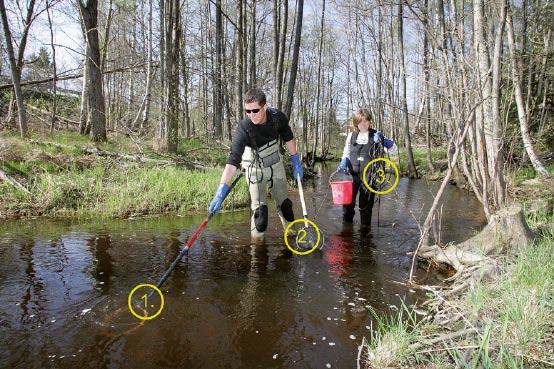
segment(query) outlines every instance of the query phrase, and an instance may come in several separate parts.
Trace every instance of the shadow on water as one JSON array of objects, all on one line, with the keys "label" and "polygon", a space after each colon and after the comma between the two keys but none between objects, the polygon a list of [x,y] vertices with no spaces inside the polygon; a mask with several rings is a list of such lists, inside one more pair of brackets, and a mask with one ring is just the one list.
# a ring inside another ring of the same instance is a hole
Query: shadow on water
[{"label": "shadow on water", "polygon": [[[372,229],[361,229],[356,216],[354,226],[342,225],[342,208],[332,205],[327,170],[322,165],[319,169],[320,177],[304,186],[308,213],[324,235],[323,247],[306,256],[294,255],[284,247],[283,232],[273,209],[266,241],[260,244],[251,244],[249,234],[249,210],[220,214],[213,218],[196,243],[163,286],[165,307],[157,318],[141,322],[130,313],[126,303],[130,291],[140,283],[156,283],[202,220],[202,216],[152,218],[79,222],[47,220],[9,221],[0,223],[0,283],[0,367],[27,368],[164,368],[168,367],[207,368],[261,368],[324,367],[329,363],[333,368],[352,367],[363,336],[368,336],[371,323],[370,307],[381,313],[394,313],[404,302],[411,305],[424,297],[394,282],[407,280],[412,259],[405,254],[416,246],[419,235],[418,223],[425,215],[439,184],[401,179],[397,189],[375,204]],[[444,196],[442,239],[457,241],[467,238],[483,226],[485,219],[476,200],[463,191],[450,186]],[[155,297],[145,306],[150,316],[161,304]],[[290,189],[296,212],[301,213],[297,193]],[[419,270],[418,279],[429,277],[425,271]],[[140,303],[144,297],[141,293],[133,297]]]}]

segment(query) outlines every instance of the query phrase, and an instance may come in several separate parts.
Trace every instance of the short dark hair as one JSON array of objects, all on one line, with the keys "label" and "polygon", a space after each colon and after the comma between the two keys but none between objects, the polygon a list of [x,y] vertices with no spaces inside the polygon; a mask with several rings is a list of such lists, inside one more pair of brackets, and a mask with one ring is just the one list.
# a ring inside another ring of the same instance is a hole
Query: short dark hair
[{"label": "short dark hair", "polygon": [[249,103],[256,102],[260,104],[262,106],[266,104],[266,96],[264,92],[261,89],[257,88],[250,88],[245,94],[243,100],[244,103]]}]

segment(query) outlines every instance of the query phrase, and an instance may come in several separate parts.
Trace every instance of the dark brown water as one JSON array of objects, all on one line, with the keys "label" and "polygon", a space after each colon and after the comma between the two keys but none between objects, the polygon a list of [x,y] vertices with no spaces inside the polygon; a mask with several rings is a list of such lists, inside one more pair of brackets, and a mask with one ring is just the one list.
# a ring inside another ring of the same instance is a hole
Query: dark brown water
[{"label": "dark brown water", "polygon": [[[368,307],[382,313],[394,313],[403,303],[412,304],[421,296],[394,281],[406,281],[412,259],[405,254],[416,246],[419,235],[416,219],[424,216],[439,183],[401,180],[394,194],[382,196],[379,208],[375,206],[372,233],[362,232],[356,223],[350,230],[341,225],[341,208],[332,205],[325,171],[322,167],[322,177],[305,189],[308,212],[326,237],[322,249],[305,256],[292,255],[284,250],[281,226],[272,210],[266,244],[250,245],[249,211],[219,214],[211,221],[194,246],[163,287],[165,307],[159,316],[141,324],[127,309],[127,296],[140,283],[156,283],[202,220],[202,216],[101,221],[82,223],[46,220],[0,222],[0,368],[294,368],[354,368],[359,343],[368,336],[372,319]],[[480,228],[485,221],[478,202],[465,192],[449,187],[444,197],[442,239],[455,241],[467,238]],[[294,206],[298,217],[301,211],[298,200]],[[160,303],[153,297],[154,311]],[[298,199],[296,192],[291,189],[292,199]],[[417,271],[420,278],[426,277],[423,271]]]}]

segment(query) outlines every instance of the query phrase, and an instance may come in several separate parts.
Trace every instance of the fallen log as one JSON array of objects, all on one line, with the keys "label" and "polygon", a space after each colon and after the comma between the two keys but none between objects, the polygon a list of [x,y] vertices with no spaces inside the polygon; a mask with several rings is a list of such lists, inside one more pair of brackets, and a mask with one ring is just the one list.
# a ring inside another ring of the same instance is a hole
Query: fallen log
[{"label": "fallen log", "polygon": [[170,160],[152,158],[141,155],[130,155],[107,151],[94,146],[95,147],[89,147],[71,146],[45,141],[30,140],[31,143],[42,145],[48,145],[60,148],[70,149],[77,148],[82,150],[86,154],[113,158],[142,163],[149,163],[163,165],[182,165],[189,169],[198,169],[205,170],[207,169],[212,169],[199,163],[189,161],[179,157],[171,157],[166,155]]},{"label": "fallen log", "polygon": [[432,339],[425,339],[421,341],[412,344],[407,347],[411,351],[415,351],[420,349],[426,345],[431,346],[444,341],[447,341],[464,336],[475,334],[477,332],[472,328],[463,329],[458,331],[445,334],[439,336]]},{"label": "fallen log", "polygon": [[[79,126],[80,123],[67,118],[63,117],[59,115],[56,115],[55,118],[65,123],[67,123],[75,126]],[[24,105],[30,109],[45,115],[50,116],[52,115],[52,113],[36,107],[32,105],[28,104]]]},{"label": "fallen log", "polygon": [[16,188],[27,194],[31,194],[30,193],[24,186],[14,179],[1,170],[0,171],[0,179],[1,181],[5,181],[7,182]]}]

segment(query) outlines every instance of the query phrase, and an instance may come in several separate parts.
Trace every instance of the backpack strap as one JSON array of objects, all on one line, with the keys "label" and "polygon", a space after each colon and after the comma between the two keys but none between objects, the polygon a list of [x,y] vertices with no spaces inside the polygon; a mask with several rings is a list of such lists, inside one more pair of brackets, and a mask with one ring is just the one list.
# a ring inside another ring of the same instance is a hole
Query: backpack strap
[{"label": "backpack strap", "polygon": [[351,138],[350,142],[353,146],[357,144],[356,141],[358,136],[358,132],[354,132],[356,131],[352,132]]}]

